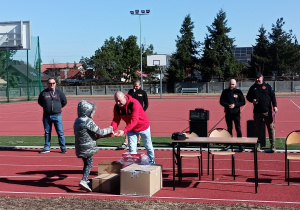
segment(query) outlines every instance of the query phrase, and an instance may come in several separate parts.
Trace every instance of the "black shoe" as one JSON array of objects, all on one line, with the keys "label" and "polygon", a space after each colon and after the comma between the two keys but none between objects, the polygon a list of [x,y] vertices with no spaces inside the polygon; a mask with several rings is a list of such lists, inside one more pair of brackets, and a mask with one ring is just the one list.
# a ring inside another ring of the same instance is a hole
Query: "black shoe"
[{"label": "black shoe", "polygon": [[222,149],[220,150],[222,151],[226,151],[230,149],[231,149],[231,145],[230,145]]},{"label": "black shoe", "polygon": [[64,154],[67,153],[66,149],[62,149],[60,153]]},{"label": "black shoe", "polygon": [[140,143],[137,143],[137,147],[140,147]]},{"label": "black shoe", "polygon": [[50,151],[51,150],[47,150],[44,149],[38,153],[49,153]]},{"label": "black shoe", "polygon": [[243,152],[245,150],[243,146],[239,146],[239,152]]},{"label": "black shoe", "polygon": [[117,148],[117,150],[123,150],[128,149],[128,144],[124,143],[122,145]]}]

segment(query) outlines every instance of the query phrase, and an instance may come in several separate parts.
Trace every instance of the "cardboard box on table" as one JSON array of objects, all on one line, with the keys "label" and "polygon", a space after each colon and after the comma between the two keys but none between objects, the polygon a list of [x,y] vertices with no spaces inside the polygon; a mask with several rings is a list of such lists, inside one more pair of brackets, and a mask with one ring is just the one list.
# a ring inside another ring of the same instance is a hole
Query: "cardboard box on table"
[{"label": "cardboard box on table", "polygon": [[143,165],[133,164],[131,165],[130,165],[125,168],[121,169],[121,179],[120,194],[123,195],[128,195],[147,196],[151,197],[151,196],[162,188],[162,166],[160,165]]},{"label": "cardboard box on table", "polygon": [[92,191],[94,192],[111,193],[115,193],[119,191],[120,187],[120,170],[123,166],[119,163],[114,162],[110,161],[103,161],[102,163],[98,164],[98,176],[92,179]]}]

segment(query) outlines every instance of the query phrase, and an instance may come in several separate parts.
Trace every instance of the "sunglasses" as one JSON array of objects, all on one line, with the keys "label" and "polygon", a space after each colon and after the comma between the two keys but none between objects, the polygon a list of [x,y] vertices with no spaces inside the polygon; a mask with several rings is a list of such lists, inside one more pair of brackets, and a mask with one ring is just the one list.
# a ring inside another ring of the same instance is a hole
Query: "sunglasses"
[{"label": "sunglasses", "polygon": [[54,85],[56,83],[47,83],[50,85]]}]

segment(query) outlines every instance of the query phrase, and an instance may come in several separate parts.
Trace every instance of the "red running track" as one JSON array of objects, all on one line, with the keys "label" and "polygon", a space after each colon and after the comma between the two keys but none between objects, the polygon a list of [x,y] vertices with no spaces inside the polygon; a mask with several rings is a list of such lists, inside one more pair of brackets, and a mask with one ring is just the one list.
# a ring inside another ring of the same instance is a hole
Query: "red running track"
[{"label": "red running track", "polygon": [[[289,187],[284,180],[284,153],[258,153],[259,185],[257,194],[255,194],[253,163],[253,153],[249,152],[237,153],[235,157],[236,159],[236,181],[230,174],[230,158],[215,160],[215,180],[211,181],[211,173],[207,176],[207,152],[204,152],[204,174],[199,182],[197,174],[197,158],[183,158],[183,182],[179,185],[176,181],[176,188],[173,192],[172,181],[172,151],[156,151],[156,162],[163,165],[163,188],[150,198],[144,197],[125,196],[92,192],[93,193],[87,193],[78,188],[78,184],[82,176],[82,163],[81,159],[75,158],[75,149],[69,149],[67,154],[60,154],[58,150],[53,149],[50,153],[40,154],[34,149],[17,149],[15,150],[0,150],[0,196],[32,196],[53,197],[62,196],[67,197],[90,198],[102,199],[153,200],[184,202],[194,202],[224,204],[232,204],[241,203],[274,206],[287,206],[300,208],[300,197],[298,192],[300,192],[300,164],[291,164],[291,182]],[[94,157],[94,162],[90,178],[95,177],[97,172],[97,164],[104,160],[119,160],[124,151],[108,150],[100,150]]]},{"label": "red running track", "polygon": [[[254,194],[253,154],[249,152],[240,153],[236,154],[236,182],[230,175],[230,159],[216,160],[216,181],[211,181],[211,177],[204,174],[200,182],[196,180],[197,160],[192,158],[183,160],[183,172],[194,177],[185,177],[180,186],[176,184],[176,191],[172,190],[172,156],[171,151],[156,151],[156,162],[163,165],[163,171],[164,187],[151,198],[133,197],[95,193],[85,193],[78,188],[78,183],[81,178],[82,161],[76,158],[73,150],[68,150],[68,154],[61,154],[54,150],[50,153],[40,155],[37,150],[23,149],[15,150],[0,150],[0,195],[23,196],[63,196],[116,199],[137,199],[144,200],[148,199],[174,201],[214,203],[251,203],[275,206],[289,206],[300,207],[300,200],[299,193],[300,173],[299,162],[291,166],[292,183],[289,187],[284,180],[284,153],[278,153],[271,154],[265,153],[258,153],[259,182],[258,193]],[[219,97],[201,97],[197,98],[190,97],[171,99],[166,98],[160,99],[150,99],[150,105],[147,113],[150,120],[152,133],[153,136],[169,136],[176,131],[182,131],[189,128],[189,111],[199,107],[210,111],[210,118],[208,122],[208,131],[224,117],[223,109],[219,104]],[[28,102],[0,104],[0,135],[43,135],[42,116],[42,110],[35,101]],[[299,129],[300,113],[300,97],[281,96],[277,97],[279,111],[276,117],[276,137],[286,137],[291,130]],[[110,125],[112,117],[112,108],[115,102],[111,99],[94,99],[89,99],[99,105],[94,119],[101,128]],[[73,124],[76,117],[76,110],[79,99],[69,99],[68,104],[63,110],[64,131],[66,135],[73,135]],[[94,165],[91,177],[96,176],[97,164],[104,160],[119,160],[123,151],[101,150],[95,157]],[[248,103],[243,108],[241,124],[243,136],[246,136],[246,121],[252,119],[252,104]],[[217,127],[226,127],[224,119]],[[207,165],[207,159],[204,159],[204,173]],[[120,128],[125,126],[121,123]]]},{"label": "red running track", "polygon": [[[212,129],[220,120],[222,121],[216,126],[226,128],[225,120],[221,120],[224,117],[223,107],[219,103],[219,96],[211,97],[206,97],[200,96],[198,97],[172,98],[155,99],[149,98],[149,109],[146,111],[150,121],[152,134],[154,136],[170,136],[174,132],[179,132],[185,130],[189,130],[189,111],[198,108],[202,108],[210,112],[208,123],[208,130]],[[0,135],[43,135],[42,114],[42,109],[35,100],[29,102],[25,102],[4,104],[0,104]],[[300,117],[300,97],[278,96],[277,98],[279,111],[275,118],[276,132],[276,137],[285,137],[293,130],[299,129]],[[89,100],[97,103],[98,107],[94,120],[101,128],[109,126],[111,123],[113,112],[114,100],[110,99],[98,99],[94,98]],[[62,113],[65,135],[73,135],[73,124],[77,116],[77,104],[82,99],[74,98],[69,98],[68,102]],[[241,124],[243,136],[247,136],[247,121],[253,119],[253,105],[247,102],[243,109],[241,116]],[[124,128],[124,123],[122,122],[119,128]],[[234,130],[234,135],[236,135]]]}]

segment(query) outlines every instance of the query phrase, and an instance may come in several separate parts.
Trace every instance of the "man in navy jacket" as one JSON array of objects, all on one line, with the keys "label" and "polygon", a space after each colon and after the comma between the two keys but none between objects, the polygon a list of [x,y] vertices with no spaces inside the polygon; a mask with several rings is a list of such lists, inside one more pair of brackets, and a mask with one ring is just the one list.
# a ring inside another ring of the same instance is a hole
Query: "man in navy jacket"
[{"label": "man in navy jacket", "polygon": [[261,73],[257,73],[255,83],[250,88],[246,97],[249,102],[253,103],[254,107],[253,111],[254,115],[254,119],[256,135],[258,138],[258,143],[257,150],[260,151],[261,147],[262,132],[260,132],[263,125],[264,120],[268,131],[271,148],[271,152],[276,152],[275,143],[275,127],[272,114],[276,114],[278,112],[276,99],[275,94],[270,85],[263,81],[263,76]]},{"label": "man in navy jacket", "polygon": [[[229,87],[222,92],[220,99],[220,104],[224,107],[225,117],[228,132],[232,135],[233,126],[233,122],[234,122],[236,131],[237,133],[237,137],[242,137],[242,135],[240,123],[240,107],[244,106],[245,104],[245,99],[243,94],[241,90],[237,89],[236,88],[236,81],[235,79],[231,79],[229,83]],[[239,144],[239,150],[242,151],[244,150],[243,146]],[[227,150],[232,146],[228,146],[222,150]]]}]

